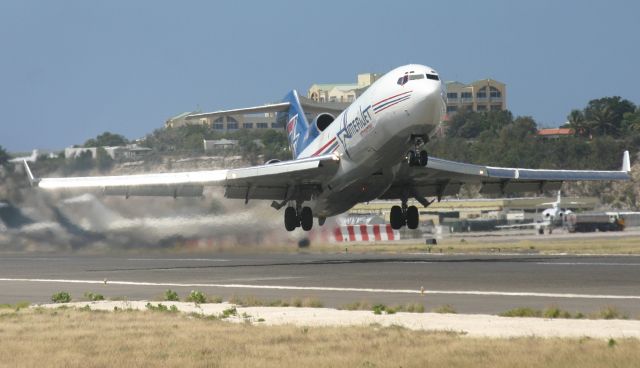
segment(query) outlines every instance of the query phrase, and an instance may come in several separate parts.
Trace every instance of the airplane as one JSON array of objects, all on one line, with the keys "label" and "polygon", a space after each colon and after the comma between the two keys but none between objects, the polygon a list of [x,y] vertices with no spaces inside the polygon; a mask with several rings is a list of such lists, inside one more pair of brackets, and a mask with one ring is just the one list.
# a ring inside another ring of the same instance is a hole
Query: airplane
[{"label": "airplane", "polygon": [[[528,223],[509,225],[505,225],[495,226],[499,229],[520,229],[533,228],[540,234],[544,234],[545,228],[550,235],[558,224],[561,225],[565,215],[572,213],[571,209],[564,209],[560,207],[562,202],[561,194],[561,190],[557,190],[557,201],[542,203],[537,206],[552,206],[542,211],[540,219],[534,222]],[[580,204],[580,202],[573,201],[568,204]]]},{"label": "airplane", "polygon": [[629,152],[624,152],[622,169],[618,171],[564,170],[547,170],[485,166],[456,162],[429,156],[423,146],[434,134],[444,113],[444,89],[438,72],[429,66],[410,64],[393,69],[375,82],[342,112],[321,112],[316,105],[314,114],[304,112],[297,91],[290,91],[281,103],[247,108],[189,115],[187,119],[213,118],[233,114],[273,112],[286,130],[293,158],[286,161],[270,160],[266,164],[246,168],[184,172],[93,177],[36,178],[25,161],[25,170],[31,184],[45,190],[100,189],[107,195],[140,196],[202,196],[204,186],[223,186],[227,198],[250,200],[272,200],[271,206],[277,210],[284,208],[284,227],[289,232],[299,227],[306,231],[312,228],[316,216],[321,227],[327,218],[345,212],[358,203],[381,199],[399,200],[399,204],[391,207],[390,222],[394,230],[406,226],[412,230],[419,226],[419,212],[416,206],[407,206],[410,197],[425,207],[445,196],[457,194],[462,184],[473,183],[481,184],[481,193],[541,192],[547,190],[558,190],[564,181],[591,180],[630,180]]}]

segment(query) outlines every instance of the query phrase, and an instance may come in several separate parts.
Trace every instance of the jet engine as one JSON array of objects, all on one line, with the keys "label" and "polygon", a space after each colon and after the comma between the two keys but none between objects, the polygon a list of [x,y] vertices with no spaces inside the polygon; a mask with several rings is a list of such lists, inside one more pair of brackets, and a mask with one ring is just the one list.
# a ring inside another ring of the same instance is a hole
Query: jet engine
[{"label": "jet engine", "polygon": [[317,115],[315,119],[313,121],[311,126],[315,126],[319,133],[323,131],[335,120],[334,116],[328,113],[322,113],[318,115]]}]

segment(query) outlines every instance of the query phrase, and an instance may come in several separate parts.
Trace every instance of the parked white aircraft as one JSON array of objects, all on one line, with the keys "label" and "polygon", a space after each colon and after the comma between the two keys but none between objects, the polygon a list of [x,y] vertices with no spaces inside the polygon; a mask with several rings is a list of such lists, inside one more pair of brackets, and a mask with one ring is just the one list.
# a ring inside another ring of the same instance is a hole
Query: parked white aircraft
[{"label": "parked white aircraft", "polygon": [[464,183],[480,183],[483,193],[503,193],[550,190],[558,190],[563,181],[586,180],[628,180],[630,168],[628,152],[624,153],[622,170],[616,171],[543,170],[494,167],[461,163],[431,157],[421,148],[439,124],[444,111],[443,88],[439,75],[433,68],[421,65],[407,65],[392,70],[374,83],[346,109],[335,116],[317,105],[312,108],[318,114],[305,114],[296,91],[291,91],[281,103],[249,108],[190,115],[191,119],[247,113],[276,112],[288,133],[293,159],[281,162],[271,161],[264,165],[239,169],[119,176],[35,179],[25,162],[31,183],[46,190],[100,188],[107,194],[134,195],[200,196],[205,185],[223,186],[227,198],[272,200],[272,206],[277,209],[284,207],[284,226],[289,232],[298,227],[310,231],[315,216],[321,226],[326,218],[346,211],[356,204],[377,199],[398,199],[401,205],[392,207],[390,216],[392,228],[397,229],[405,225],[413,229],[419,225],[419,212],[415,206],[407,206],[407,199],[414,198],[425,207],[434,201],[425,198],[456,194]]},{"label": "parked white aircraft", "polygon": [[[522,229],[531,228],[536,230],[539,234],[543,234],[546,229],[550,235],[552,233],[554,228],[559,225],[561,226],[565,215],[572,213],[571,209],[561,208],[562,201],[561,194],[561,190],[558,190],[556,201],[552,202],[541,203],[539,206],[552,206],[542,211],[540,218],[533,222],[529,223],[509,225],[505,225],[495,226],[499,229]],[[572,201],[567,204],[578,204],[581,202],[576,202]]]}]

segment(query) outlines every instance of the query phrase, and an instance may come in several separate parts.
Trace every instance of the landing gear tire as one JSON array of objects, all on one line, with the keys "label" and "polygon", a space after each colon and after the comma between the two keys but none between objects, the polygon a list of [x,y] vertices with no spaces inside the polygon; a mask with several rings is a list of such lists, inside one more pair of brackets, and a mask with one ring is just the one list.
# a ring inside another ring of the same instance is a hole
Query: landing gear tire
[{"label": "landing gear tire", "polygon": [[414,229],[418,228],[419,222],[419,214],[418,210],[416,206],[410,206],[407,208],[406,217],[406,223],[408,228],[410,229]]},{"label": "landing gear tire", "polygon": [[397,230],[401,228],[404,225],[405,221],[401,206],[392,206],[391,208],[390,217],[390,221],[392,229]]},{"label": "landing gear tire", "polygon": [[303,207],[300,213],[300,225],[304,231],[310,231],[313,225],[313,219],[312,210],[308,207]]},{"label": "landing gear tire", "polygon": [[418,158],[420,166],[426,166],[428,162],[428,155],[427,151],[423,150],[421,150],[419,154],[419,158]]},{"label": "landing gear tire", "polygon": [[299,226],[300,226],[300,222],[298,219],[295,208],[293,207],[287,207],[284,213],[284,217],[285,229],[290,232],[294,230]]}]

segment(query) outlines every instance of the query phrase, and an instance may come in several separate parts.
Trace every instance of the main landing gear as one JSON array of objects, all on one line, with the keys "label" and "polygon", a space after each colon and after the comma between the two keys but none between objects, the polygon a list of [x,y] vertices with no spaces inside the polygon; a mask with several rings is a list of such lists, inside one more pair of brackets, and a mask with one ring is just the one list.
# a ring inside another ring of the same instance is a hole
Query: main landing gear
[{"label": "main landing gear", "polygon": [[284,216],[285,229],[288,231],[292,231],[299,227],[306,231],[312,230],[313,222],[313,216],[311,208],[306,206],[302,207],[300,203],[298,203],[295,208],[293,206],[289,206],[285,209]]},{"label": "main landing gear", "polygon": [[390,221],[392,229],[397,230],[401,228],[405,225],[410,229],[416,229],[419,224],[419,212],[416,206],[407,206],[407,200],[402,200],[402,206],[392,206],[390,214]]}]

